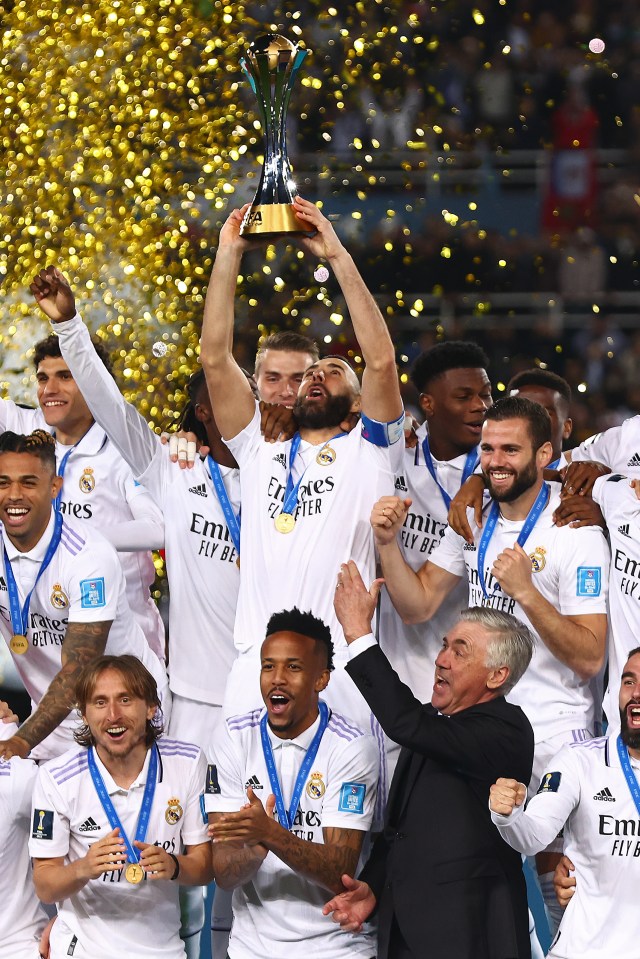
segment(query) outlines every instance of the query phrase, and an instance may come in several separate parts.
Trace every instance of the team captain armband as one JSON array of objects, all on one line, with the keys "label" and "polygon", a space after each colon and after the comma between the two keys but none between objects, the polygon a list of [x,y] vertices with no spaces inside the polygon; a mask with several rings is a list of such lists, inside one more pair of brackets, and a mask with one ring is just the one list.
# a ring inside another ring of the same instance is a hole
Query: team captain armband
[{"label": "team captain armband", "polygon": [[387,423],[383,423],[370,419],[364,414],[361,415],[361,433],[364,439],[376,446],[383,447],[390,447],[404,437],[404,424],[405,416],[404,410],[398,419]]}]

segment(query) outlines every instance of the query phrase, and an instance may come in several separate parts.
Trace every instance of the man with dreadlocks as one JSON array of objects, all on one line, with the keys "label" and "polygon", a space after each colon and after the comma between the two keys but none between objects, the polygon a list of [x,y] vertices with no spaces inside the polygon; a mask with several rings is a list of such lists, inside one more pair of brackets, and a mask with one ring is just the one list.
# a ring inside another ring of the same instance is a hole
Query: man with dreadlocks
[{"label": "man with dreadlocks", "polygon": [[7,431],[0,438],[0,630],[33,704],[33,712],[12,737],[0,744],[0,757],[23,756],[41,759],[59,755],[71,745],[74,719],[70,714],[76,701],[76,685],[79,671],[104,653],[130,653],[140,659],[152,673],[163,696],[169,695],[164,666],[150,649],[127,603],[124,576],[114,548],[98,533],[71,523],[53,506],[62,486],[62,478],[56,474],[55,439],[40,429],[26,436]]}]

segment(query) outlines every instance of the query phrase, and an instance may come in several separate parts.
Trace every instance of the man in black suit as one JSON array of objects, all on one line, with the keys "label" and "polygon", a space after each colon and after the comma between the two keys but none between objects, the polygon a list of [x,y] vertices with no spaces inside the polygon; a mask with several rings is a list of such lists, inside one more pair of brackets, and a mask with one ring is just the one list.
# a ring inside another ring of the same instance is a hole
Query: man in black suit
[{"label": "man in black suit", "polygon": [[526,891],[520,856],[508,847],[492,824],[488,805],[489,791],[497,772],[528,783],[533,760],[533,731],[523,712],[503,699],[527,668],[534,648],[530,630],[513,617],[500,611],[477,607],[466,611],[445,638],[436,665],[431,705],[423,705],[397,676],[371,634],[371,620],[382,581],[376,581],[368,592],[353,561],[341,567],[334,605],[350,649],[348,671],[387,734],[403,747],[389,794],[384,832],[378,838],[359,880],[343,876],[344,890],[324,907],[347,931],[356,931],[377,908],[379,959],[523,959],[530,956]]}]

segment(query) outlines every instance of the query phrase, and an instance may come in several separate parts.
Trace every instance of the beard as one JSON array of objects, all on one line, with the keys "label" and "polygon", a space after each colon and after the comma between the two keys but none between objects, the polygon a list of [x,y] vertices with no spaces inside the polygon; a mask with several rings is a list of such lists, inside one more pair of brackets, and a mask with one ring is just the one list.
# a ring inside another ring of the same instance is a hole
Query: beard
[{"label": "beard", "polygon": [[620,709],[621,732],[620,733],[622,740],[628,748],[636,749],[640,749],[640,729],[630,729],[628,723],[626,706],[625,709]]},{"label": "beard", "polygon": [[532,459],[523,470],[515,475],[511,487],[507,490],[495,490],[489,473],[483,473],[488,491],[492,498],[498,502],[502,502],[509,503],[514,501],[533,486],[537,482],[538,476],[535,459]]},{"label": "beard", "polygon": [[293,408],[293,413],[300,428],[315,429],[339,426],[351,411],[353,397],[345,394],[333,395],[327,394],[324,402],[317,404],[307,404],[306,398],[297,398]]}]

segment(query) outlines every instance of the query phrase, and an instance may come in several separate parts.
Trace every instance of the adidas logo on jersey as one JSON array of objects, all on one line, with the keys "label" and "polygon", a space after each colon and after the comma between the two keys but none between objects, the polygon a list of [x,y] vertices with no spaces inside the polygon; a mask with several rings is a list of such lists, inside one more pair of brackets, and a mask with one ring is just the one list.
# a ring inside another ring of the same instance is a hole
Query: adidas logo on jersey
[{"label": "adidas logo on jersey", "polygon": [[84,832],[99,831],[100,828],[92,817],[90,817],[78,827],[78,832]]},{"label": "adidas logo on jersey", "polygon": [[600,791],[593,796],[593,800],[604,801],[616,801],[608,787],[606,787]]},{"label": "adidas logo on jersey", "polygon": [[406,481],[404,476],[398,476],[395,481],[395,489],[399,491],[408,492],[408,488],[406,485]]},{"label": "adidas logo on jersey", "polygon": [[7,589],[6,583],[3,577],[1,575],[0,578],[0,589],[5,590]]},{"label": "adidas logo on jersey", "polygon": [[463,546],[463,550],[473,551],[477,550],[475,544],[470,544],[465,542]]},{"label": "adidas logo on jersey", "polygon": [[640,467],[640,453],[635,453],[628,462],[627,465],[629,467]]},{"label": "adidas logo on jersey", "polygon": [[278,463],[286,469],[287,467],[287,459],[285,453],[278,453],[273,457],[273,461]]},{"label": "adidas logo on jersey", "polygon": [[206,487],[204,483],[202,483],[190,488],[189,489],[189,493],[190,492],[203,497],[207,497],[207,492]]},{"label": "adidas logo on jersey", "polygon": [[262,784],[258,781],[260,780],[254,775],[249,778],[245,784],[245,791],[249,786],[255,791],[263,788]]},{"label": "adidas logo on jersey", "polygon": [[631,538],[631,536],[629,530],[630,529],[629,524],[624,524],[618,527],[618,532],[622,534],[623,536]]}]

